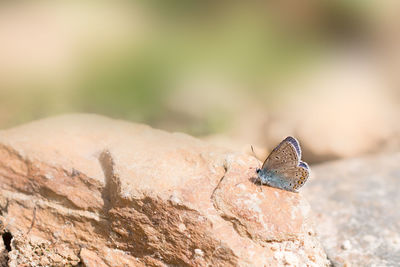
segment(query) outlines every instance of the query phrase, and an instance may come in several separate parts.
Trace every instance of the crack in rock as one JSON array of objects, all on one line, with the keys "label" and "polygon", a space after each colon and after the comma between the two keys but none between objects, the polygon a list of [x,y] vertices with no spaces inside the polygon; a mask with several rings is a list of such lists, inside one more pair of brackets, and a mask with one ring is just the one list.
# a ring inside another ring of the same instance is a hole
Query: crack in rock
[{"label": "crack in rock", "polygon": [[104,174],[105,180],[105,184],[102,190],[102,197],[104,201],[104,211],[106,215],[113,206],[118,198],[118,195],[120,191],[120,181],[119,177],[115,174],[114,167],[115,164],[112,156],[109,150],[104,150],[100,155],[98,159]]}]

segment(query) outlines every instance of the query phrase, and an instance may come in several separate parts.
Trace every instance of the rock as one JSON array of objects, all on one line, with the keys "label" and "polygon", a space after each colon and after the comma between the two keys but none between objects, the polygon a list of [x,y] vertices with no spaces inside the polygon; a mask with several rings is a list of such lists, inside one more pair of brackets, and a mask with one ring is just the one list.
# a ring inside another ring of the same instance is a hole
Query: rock
[{"label": "rock", "polygon": [[323,164],[313,168],[313,176],[303,189],[304,196],[309,200],[312,208],[316,215],[316,231],[320,236],[323,246],[334,266],[397,266],[400,261],[400,212],[398,208],[400,197],[398,190],[400,186],[400,153],[372,156]]},{"label": "rock", "polygon": [[349,240],[345,240],[341,246],[341,247],[343,250],[347,250],[351,249],[351,244]]},{"label": "rock", "polygon": [[[7,261],[8,263],[8,252],[5,247],[4,243],[1,239],[0,244],[0,267],[4,267],[8,266]],[[1,233],[2,235],[4,234],[2,233]]]},{"label": "rock", "polygon": [[70,247],[65,244],[43,240],[34,236],[29,238],[25,234],[21,234],[13,237],[12,242],[11,250],[8,254],[10,259],[9,266],[22,266],[20,265],[29,266],[74,266],[78,264],[80,260],[75,249]]},{"label": "rock", "polygon": [[113,120],[93,115],[69,115],[38,121],[8,130],[0,132],[0,187],[4,229],[12,235],[12,250],[8,253],[10,266],[23,264],[32,258],[36,264],[61,265],[112,266],[256,266],[285,264],[325,266],[329,263],[313,231],[309,206],[302,195],[255,184],[251,181],[259,162],[252,156],[223,149],[180,133],[168,133],[142,125]]}]

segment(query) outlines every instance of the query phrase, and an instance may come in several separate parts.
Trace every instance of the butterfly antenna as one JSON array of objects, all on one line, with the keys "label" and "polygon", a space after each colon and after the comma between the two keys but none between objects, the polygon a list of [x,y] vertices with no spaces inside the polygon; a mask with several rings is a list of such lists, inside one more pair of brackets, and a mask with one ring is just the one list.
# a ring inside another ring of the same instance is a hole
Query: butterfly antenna
[{"label": "butterfly antenna", "polygon": [[256,156],[253,146],[251,144],[251,149],[255,157],[256,157]]},{"label": "butterfly antenna", "polygon": [[[255,158],[258,160],[258,158],[254,150],[254,148],[251,144],[251,149]],[[261,190],[262,193],[262,186],[261,179],[260,181],[258,176],[257,175],[256,180],[258,180],[260,187],[259,187]],[[260,169],[261,165],[260,167],[260,163],[259,166],[257,169]]]},{"label": "butterfly antenna", "polygon": [[[258,158],[254,150],[254,148],[251,144],[251,149],[255,158],[258,159]],[[259,170],[260,167],[260,163],[258,168]]]}]

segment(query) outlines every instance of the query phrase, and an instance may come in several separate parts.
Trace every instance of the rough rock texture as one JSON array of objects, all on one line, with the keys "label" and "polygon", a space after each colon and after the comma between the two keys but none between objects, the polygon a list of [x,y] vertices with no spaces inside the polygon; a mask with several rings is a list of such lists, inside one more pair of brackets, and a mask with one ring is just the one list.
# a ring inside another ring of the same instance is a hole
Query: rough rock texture
[{"label": "rough rock texture", "polygon": [[[3,240],[0,240],[0,267],[4,267],[7,266],[8,258],[8,252],[6,248]],[[2,237],[4,234],[4,229],[2,223],[2,218],[0,215],[0,233]]]},{"label": "rough rock texture", "polygon": [[400,153],[395,154],[375,156],[323,164],[313,168],[313,178],[304,186],[303,191],[316,214],[317,225],[316,230],[319,235],[330,260],[337,266],[398,266],[400,262],[400,212],[399,208],[400,200],[399,190],[400,186]]},{"label": "rough rock texture", "polygon": [[260,188],[251,181],[258,163],[254,157],[221,149],[180,133],[169,133],[153,129],[147,126],[128,123],[91,115],[69,115],[35,122],[12,129],[0,132],[0,197],[3,231],[12,235],[11,250],[8,254],[10,267],[32,262],[36,264],[49,265],[128,266],[274,266],[278,264],[320,266],[328,264],[325,254],[316,238],[309,219],[309,206],[301,195],[267,187]]}]

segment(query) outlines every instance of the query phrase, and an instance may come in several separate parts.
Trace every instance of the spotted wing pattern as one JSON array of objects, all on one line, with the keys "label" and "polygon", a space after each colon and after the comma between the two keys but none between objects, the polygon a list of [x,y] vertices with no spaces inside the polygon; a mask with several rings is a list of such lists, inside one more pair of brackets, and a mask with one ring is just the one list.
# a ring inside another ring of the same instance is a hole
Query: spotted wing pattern
[{"label": "spotted wing pattern", "polygon": [[277,171],[277,175],[283,178],[287,181],[288,187],[294,189],[293,191],[297,190],[304,185],[304,183],[308,180],[309,174],[309,169],[304,167],[304,161],[302,165],[303,166],[297,166],[286,170],[282,172]]},{"label": "spotted wing pattern", "polygon": [[265,161],[260,171],[258,172],[261,182],[268,185],[290,191],[296,192],[307,180],[309,176],[309,168],[307,164],[301,160],[301,150],[298,141],[294,138],[289,136],[280,143],[271,153]]},{"label": "spotted wing pattern", "polygon": [[266,168],[267,169],[285,169],[299,165],[299,161],[301,153],[297,140],[292,137],[288,137],[282,141],[270,154],[262,166],[262,169]]}]

